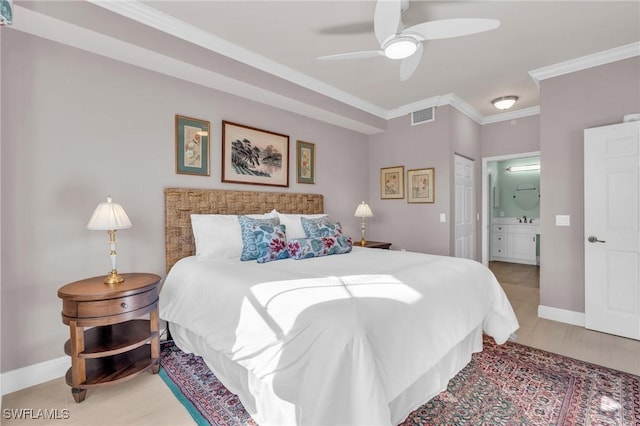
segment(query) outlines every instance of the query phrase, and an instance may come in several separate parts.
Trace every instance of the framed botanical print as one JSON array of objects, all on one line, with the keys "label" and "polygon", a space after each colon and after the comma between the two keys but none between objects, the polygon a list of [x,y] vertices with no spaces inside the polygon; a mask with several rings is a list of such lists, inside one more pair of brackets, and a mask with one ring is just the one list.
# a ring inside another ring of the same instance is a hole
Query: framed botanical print
[{"label": "framed botanical print", "polygon": [[209,161],[209,144],[210,124],[209,122],[179,115],[175,115],[176,165],[176,173],[206,176],[210,176]]},{"label": "framed botanical print", "polygon": [[380,189],[381,199],[404,199],[404,166],[381,168],[380,173]]},{"label": "framed botanical print", "polygon": [[310,184],[315,184],[316,171],[315,162],[316,164],[315,144],[298,140],[296,144],[296,169],[297,183]]},{"label": "framed botanical print", "polygon": [[222,182],[227,182],[286,187],[289,187],[289,136],[226,121],[222,121]]},{"label": "framed botanical print", "polygon": [[435,199],[435,173],[434,168],[426,168],[424,169],[413,169],[407,171],[407,184],[408,188],[407,199],[407,203],[434,203]]}]

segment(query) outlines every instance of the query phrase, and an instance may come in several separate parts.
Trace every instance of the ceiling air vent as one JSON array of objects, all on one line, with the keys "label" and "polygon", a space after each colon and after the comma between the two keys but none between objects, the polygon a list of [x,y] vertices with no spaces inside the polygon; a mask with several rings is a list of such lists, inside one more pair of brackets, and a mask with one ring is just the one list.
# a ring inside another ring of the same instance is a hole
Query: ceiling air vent
[{"label": "ceiling air vent", "polygon": [[415,125],[434,121],[434,107],[419,110],[411,113],[411,125]]}]

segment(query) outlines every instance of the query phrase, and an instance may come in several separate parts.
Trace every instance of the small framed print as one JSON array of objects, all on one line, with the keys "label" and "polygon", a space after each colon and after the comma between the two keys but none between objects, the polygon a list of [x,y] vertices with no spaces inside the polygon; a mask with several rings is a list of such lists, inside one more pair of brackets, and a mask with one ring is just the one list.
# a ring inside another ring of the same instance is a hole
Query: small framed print
[{"label": "small framed print", "polygon": [[209,122],[179,115],[175,115],[175,122],[176,146],[176,174],[185,174],[205,176],[210,176],[209,161],[209,144],[210,124]]},{"label": "small framed print", "polygon": [[290,136],[226,121],[222,121],[222,182],[226,182],[285,187],[289,187],[289,137]]},{"label": "small framed print", "polygon": [[407,171],[407,183],[408,187],[407,202],[410,203],[435,203],[435,173],[434,168],[426,168],[424,169],[415,169]]},{"label": "small framed print", "polygon": [[298,140],[296,144],[296,157],[297,183],[310,184],[315,184],[315,177],[316,169],[315,165],[316,159],[315,148],[315,144]]},{"label": "small framed print", "polygon": [[381,168],[380,173],[380,189],[381,199],[404,199],[404,166]]}]

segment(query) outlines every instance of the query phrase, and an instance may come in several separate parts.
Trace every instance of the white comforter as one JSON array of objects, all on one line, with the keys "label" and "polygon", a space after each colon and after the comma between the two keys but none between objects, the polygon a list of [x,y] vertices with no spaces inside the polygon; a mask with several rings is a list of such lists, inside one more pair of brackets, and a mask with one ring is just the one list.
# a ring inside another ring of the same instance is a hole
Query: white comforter
[{"label": "white comforter", "polygon": [[[168,275],[160,295],[160,317],[185,328],[204,339],[212,348],[245,368],[257,383],[250,386],[257,402],[254,418],[261,424],[391,424],[388,403],[398,396],[474,330],[480,326],[500,344],[519,327],[515,315],[504,293],[491,272],[476,261],[414,253],[354,247],[353,253],[301,260],[284,260],[261,264],[230,259],[208,259],[186,258],[177,263]],[[260,404],[260,393],[266,389],[283,402],[282,407],[272,403]]]}]

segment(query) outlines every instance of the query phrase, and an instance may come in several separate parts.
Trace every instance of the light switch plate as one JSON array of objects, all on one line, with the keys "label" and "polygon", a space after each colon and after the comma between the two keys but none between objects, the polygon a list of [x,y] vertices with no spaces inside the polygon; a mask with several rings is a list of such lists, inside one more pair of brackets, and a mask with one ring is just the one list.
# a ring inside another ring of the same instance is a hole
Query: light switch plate
[{"label": "light switch plate", "polygon": [[556,215],[556,226],[570,226],[570,216],[568,215]]},{"label": "light switch plate", "polygon": [[440,221],[441,223],[445,223],[446,222],[446,218],[445,213],[440,213]]}]

